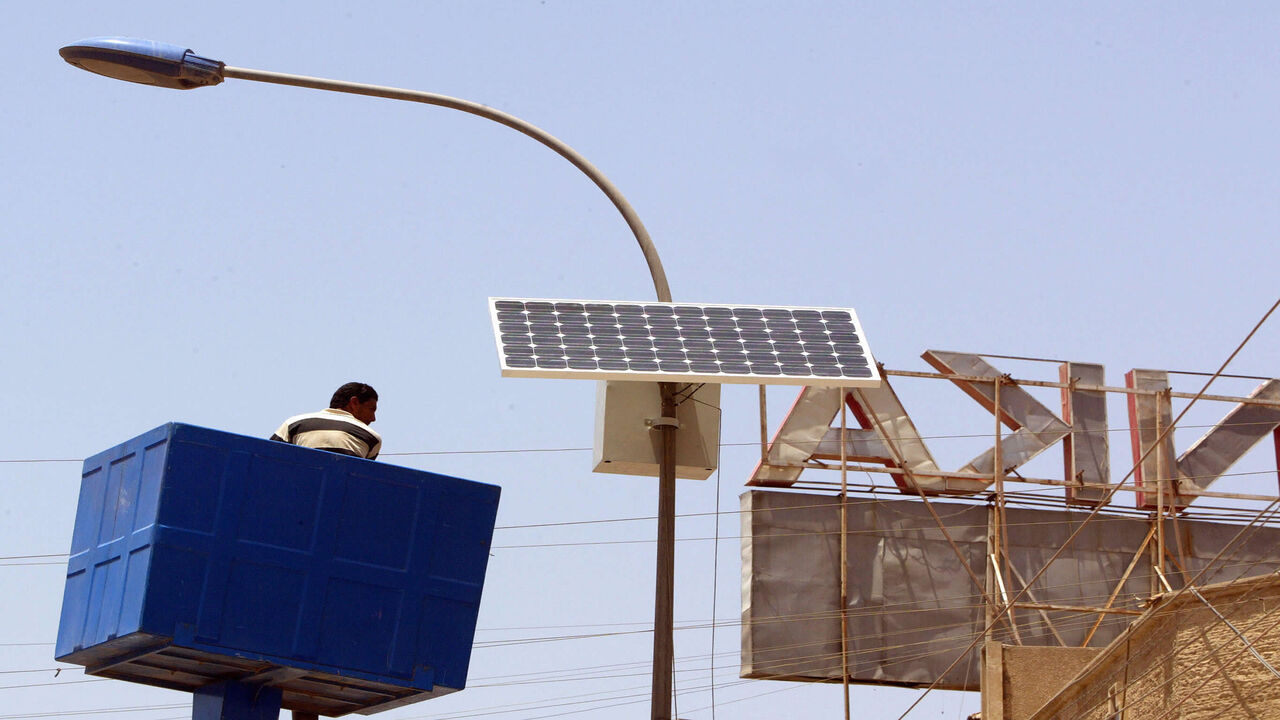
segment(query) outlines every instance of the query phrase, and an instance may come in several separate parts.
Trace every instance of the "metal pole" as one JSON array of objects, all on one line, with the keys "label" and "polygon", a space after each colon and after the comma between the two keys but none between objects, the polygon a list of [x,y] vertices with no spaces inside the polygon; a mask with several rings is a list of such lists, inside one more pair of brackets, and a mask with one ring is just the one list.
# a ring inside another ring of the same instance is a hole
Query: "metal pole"
[{"label": "metal pole", "polygon": [[[673,636],[675,519],[676,484],[675,479],[676,425],[664,423],[660,426],[662,450],[659,472],[659,502],[654,617],[654,637],[652,679],[651,720],[671,720],[672,678],[674,657]],[[662,417],[675,419],[675,384],[666,382],[658,384],[662,400]]]},{"label": "metal pole", "polygon": [[1273,433],[1276,460],[1277,480],[1280,484],[1280,428],[1277,428]]},{"label": "metal pole", "polygon": [[[1163,574],[1165,556],[1164,537],[1164,499],[1166,486],[1163,475],[1164,471],[1164,442],[1159,442],[1155,448],[1156,481],[1157,493],[1157,505],[1154,522],[1154,526],[1156,530],[1154,549],[1155,555],[1153,564],[1152,595],[1159,594],[1158,578]],[[1156,394],[1155,429],[1157,440],[1161,439],[1161,408],[1160,395]]]},{"label": "metal pole", "polygon": [[[1000,568],[1006,555],[1004,547],[1007,529],[1006,525],[1004,483],[1004,465],[1002,441],[1002,419],[1001,390],[1003,376],[993,380],[993,403],[995,415],[995,424],[993,458],[993,481],[995,492],[995,509],[996,525],[994,537],[995,543],[994,555],[991,559],[993,572],[998,582],[1002,574]],[[992,599],[1001,598],[1001,607],[1007,611],[1007,620],[1014,635],[1017,635],[1016,622],[1006,594],[1003,588],[999,588],[1001,592],[1000,596],[993,595]]]},{"label": "metal pole", "polygon": [[[481,104],[434,93],[227,66],[223,66],[222,77],[422,103],[461,111],[497,122],[540,142],[567,160],[591,179],[621,213],[639,245],[648,265],[659,302],[671,302],[672,298],[662,263],[647,231],[634,209],[614,184],[586,158],[562,141],[527,121]],[[676,440],[674,384],[658,383],[662,400],[661,445],[662,449],[659,464],[659,495],[655,606],[653,681],[651,717],[655,720],[669,720],[672,695],[673,645],[674,553]]]},{"label": "metal pole", "polygon": [[[759,385],[758,397],[759,401],[760,427],[760,440],[761,462],[762,467],[768,463],[767,409],[766,389],[766,385]],[[1277,451],[1279,457],[1280,455],[1280,431],[1277,431]]]},{"label": "metal pole", "polygon": [[996,639],[995,628],[996,617],[995,582],[995,553],[997,546],[996,536],[998,525],[997,509],[994,496],[988,504],[985,563],[986,567],[983,598],[984,622],[982,662],[980,666],[981,712],[982,717],[1003,717],[1003,691],[1002,647]]},{"label": "metal pole", "polygon": [[846,388],[840,387],[840,432],[841,460],[840,534],[839,557],[840,567],[840,602],[841,656],[844,720],[851,720],[850,693],[850,678],[848,648],[848,579],[847,575],[848,561],[847,530],[848,487],[847,478],[848,467],[847,454],[847,413],[848,401]]}]

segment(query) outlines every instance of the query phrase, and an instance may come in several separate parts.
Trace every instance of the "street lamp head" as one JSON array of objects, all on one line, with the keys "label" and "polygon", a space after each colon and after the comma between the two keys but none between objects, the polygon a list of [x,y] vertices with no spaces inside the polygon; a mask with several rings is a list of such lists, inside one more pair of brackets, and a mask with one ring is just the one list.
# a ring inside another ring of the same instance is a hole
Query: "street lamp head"
[{"label": "street lamp head", "polygon": [[100,37],[83,40],[61,48],[58,53],[70,64],[96,74],[137,83],[175,89],[188,89],[222,83],[224,63],[195,55],[191,50],[179,46],[139,39],[120,37]]}]

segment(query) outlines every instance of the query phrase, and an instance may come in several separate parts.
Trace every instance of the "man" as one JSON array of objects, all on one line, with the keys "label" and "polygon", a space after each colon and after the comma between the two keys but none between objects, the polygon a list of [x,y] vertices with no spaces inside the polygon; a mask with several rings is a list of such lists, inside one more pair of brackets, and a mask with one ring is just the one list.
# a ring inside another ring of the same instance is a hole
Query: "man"
[{"label": "man", "polygon": [[381,448],[381,436],[369,427],[376,419],[378,395],[372,387],[364,383],[350,382],[341,386],[333,395],[328,409],[292,417],[285,421],[270,439],[372,460],[376,458]]}]

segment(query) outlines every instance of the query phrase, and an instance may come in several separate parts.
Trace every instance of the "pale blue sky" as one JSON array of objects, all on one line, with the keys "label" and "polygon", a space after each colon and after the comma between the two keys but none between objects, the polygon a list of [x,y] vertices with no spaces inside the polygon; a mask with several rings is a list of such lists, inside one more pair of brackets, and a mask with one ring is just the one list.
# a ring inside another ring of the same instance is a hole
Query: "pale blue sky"
[{"label": "pale blue sky", "polygon": [[[1104,362],[1115,386],[1130,367],[1213,371],[1275,299],[1280,186],[1280,10],[1269,4],[938,4],[778,2],[428,2],[22,3],[2,1],[10,38],[0,50],[1,330],[0,375],[12,384],[0,460],[82,458],[172,419],[264,437],[286,416],[320,407],[339,383],[356,378],[377,386],[386,454],[590,447],[595,387],[589,382],[500,378],[485,306],[489,295],[645,300],[653,293],[640,253],[615,209],[576,169],[533,141],[492,123],[443,109],[239,82],[183,93],[108,81],[66,66],[56,49],[87,36],[122,34],[178,43],[233,65],[430,90],[482,102],[534,122],[574,146],[612,178],[640,212],[662,254],[676,299],[707,302],[856,307],[878,359],[893,369],[926,370],[919,353],[931,348]],[[483,647],[502,640],[643,630],[652,621],[652,520],[497,531],[471,674],[473,688],[386,716],[445,718],[533,700],[532,709],[487,717],[525,719],[576,709],[583,718],[647,718],[649,634]],[[839,687],[737,681],[739,586],[737,499],[759,449],[727,446],[718,478],[680,484],[679,513],[723,512],[715,578],[711,540],[679,543],[676,624],[708,625],[716,585],[718,718],[839,717]],[[654,481],[590,473],[590,452],[578,451],[387,456],[388,461],[503,485],[499,526],[653,516]],[[75,510],[77,463],[0,463],[0,556],[65,553]],[[0,566],[0,672],[49,668],[62,586],[58,565]],[[111,681],[0,690],[2,715],[186,703],[187,696]],[[952,388],[928,382],[899,389],[926,435],[989,431],[989,417]],[[697,628],[676,634],[680,715],[709,719],[710,632]],[[759,437],[754,388],[725,387],[723,441],[742,444]],[[1268,324],[1231,366],[1239,374],[1278,375],[1280,328]],[[864,717],[897,717],[916,692],[858,687],[854,698]],[[609,678],[488,688],[502,676],[586,667]],[[976,709],[976,696],[936,693],[911,716],[958,718]],[[956,468],[990,441],[933,448],[944,467]],[[681,519],[680,538],[713,537],[710,514]],[[0,686],[54,682],[45,674],[0,674]],[[770,391],[772,427],[796,391]],[[132,713],[141,720],[189,716],[183,708]],[[637,542],[514,549],[519,544]],[[1113,441],[1116,468],[1128,458],[1127,442]]]}]

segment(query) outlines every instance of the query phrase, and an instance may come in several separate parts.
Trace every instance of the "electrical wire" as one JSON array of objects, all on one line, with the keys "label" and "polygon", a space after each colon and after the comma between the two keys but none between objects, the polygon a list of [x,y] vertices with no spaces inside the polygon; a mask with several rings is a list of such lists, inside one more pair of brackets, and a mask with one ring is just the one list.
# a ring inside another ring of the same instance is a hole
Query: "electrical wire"
[{"label": "electrical wire", "polygon": [[0,720],[25,720],[33,718],[76,716],[80,715],[103,714],[130,712],[137,712],[174,709],[188,707],[187,703],[179,704],[138,706],[132,707],[97,709],[15,714],[0,715]]},{"label": "electrical wire", "polygon": [[715,543],[713,545],[713,559],[711,612],[712,620],[710,634],[710,672],[713,679],[710,691],[710,703],[712,720],[715,720],[715,686],[714,682],[715,670],[716,625],[715,618],[718,600],[718,561],[720,541],[720,514],[721,472],[717,467],[716,476],[714,524]]},{"label": "electrical wire", "polygon": [[[643,538],[632,540],[614,540],[494,545],[492,549],[518,549],[654,543],[653,539]],[[653,516],[614,518],[512,526],[497,526],[496,530],[509,530],[554,527],[565,527],[653,520]],[[1194,506],[1182,514],[1185,519],[1207,518],[1219,521],[1235,516],[1242,520],[1251,516],[1250,512],[1236,508],[1201,507],[1197,510]],[[47,553],[49,554],[0,556],[0,567],[17,566],[62,566],[66,563],[62,561],[11,562],[31,558],[68,558],[69,553]],[[1135,508],[1109,507],[1102,517],[1093,522],[1126,521],[1126,517],[1148,517],[1151,512]],[[1061,511],[1060,502],[1049,500],[1042,501],[1012,491],[1007,493],[1009,505],[1042,506]],[[777,510],[772,508],[743,509],[704,513],[689,513],[677,515],[681,519],[714,516],[717,520],[722,515],[739,515]],[[729,536],[700,536],[677,538],[679,542],[742,540],[742,535]],[[1008,527],[1024,527],[1036,525],[1069,524],[1071,519],[1010,523]],[[971,508],[985,506],[985,498],[956,498],[948,502],[967,505]],[[774,534],[767,537],[838,534],[838,530],[808,533]],[[816,503],[811,505],[788,506],[787,510],[829,507],[829,503]],[[986,525],[948,525],[949,530],[975,529]],[[849,534],[875,535],[883,531],[876,529],[849,531]],[[882,501],[870,499],[850,504],[874,504]],[[1241,474],[1271,474],[1272,470]],[[1028,492],[1042,492],[1058,488],[1046,488]],[[956,515],[968,510],[957,510]]]},{"label": "electrical wire", "polygon": [[[1203,575],[1209,570],[1207,566],[1194,578],[1181,589],[1174,593],[1165,597],[1162,603],[1167,607],[1169,603],[1178,598],[1189,588],[1194,587],[1200,580]],[[1233,543],[1247,532],[1256,532],[1261,525],[1247,527],[1243,530],[1233,539]],[[1127,669],[1132,663],[1132,659],[1127,659],[1120,667],[1127,673]],[[1229,587],[1235,583],[1241,581],[1244,577],[1239,577],[1227,583],[1223,587]],[[1273,507],[1267,510],[1273,514],[1280,512],[1280,508],[1276,508],[1273,503]],[[1246,594],[1245,601],[1249,595],[1261,589],[1261,585],[1256,587]],[[1221,556],[1229,548],[1225,547],[1218,555]],[[1151,671],[1157,666],[1154,663],[1147,672]],[[1201,657],[1201,662],[1208,657]],[[1172,652],[1165,655],[1171,655]],[[1236,554],[1239,550],[1237,547]]]},{"label": "electrical wire", "polygon": [[[1166,608],[1175,599],[1181,596],[1185,590],[1195,586],[1208,569],[1207,567],[1181,589],[1175,593],[1168,595],[1163,599],[1162,603]],[[1126,687],[1153,671],[1160,666],[1160,660],[1149,665],[1148,670],[1132,680],[1126,679],[1125,685]],[[1126,675],[1128,679],[1128,669],[1134,660],[1129,655],[1124,663],[1121,664],[1119,668],[1111,673],[1108,677],[1113,677],[1122,670]],[[1262,586],[1256,586],[1246,594],[1246,596],[1235,603],[1238,606],[1244,602],[1248,602],[1248,596],[1259,590]],[[1233,541],[1238,539],[1247,532],[1252,531],[1256,531],[1259,527],[1252,527],[1241,531]],[[1242,578],[1237,578],[1226,584],[1224,587],[1229,587],[1235,583],[1242,580]],[[1200,657],[1202,658],[1195,665],[1208,659],[1212,653]],[[1176,649],[1165,654],[1165,657],[1171,657],[1176,651]],[[1225,607],[1228,605],[1220,602],[1218,606]],[[1221,621],[1226,622],[1225,617]],[[1270,512],[1277,512],[1274,509]],[[1170,681],[1175,678],[1170,678]],[[1222,551],[1225,552],[1227,548]]]},{"label": "electrical wire", "polygon": [[[505,448],[450,450],[429,450],[380,453],[382,457],[494,455],[554,453],[582,453],[595,451],[593,447],[557,447],[553,448]],[[990,438],[991,433],[945,433],[947,434],[914,435],[910,438],[930,441]],[[86,458],[17,458],[13,459],[0,459],[0,464],[83,463]],[[1261,425],[1275,425],[1269,421],[1252,421],[1248,422],[1180,425],[1181,429],[1197,429],[1221,427],[1232,428]],[[1127,426],[1109,427],[1101,431],[1069,430],[1062,435],[1087,435],[1123,433],[1131,433],[1134,428]],[[722,442],[717,446],[721,449],[759,447],[760,440],[739,442]],[[787,444],[800,448],[817,447],[822,444],[821,439],[809,442],[787,441]],[[906,436],[891,436],[889,440],[901,440]]]},{"label": "electrical wire", "polygon": [[0,691],[4,690],[19,689],[38,687],[59,686],[88,683],[106,682],[109,678],[91,678],[88,679],[41,683],[31,683],[15,685],[8,685],[0,686]]},{"label": "electrical wire", "polygon": [[[390,453],[387,455],[425,455],[448,454],[486,454],[532,452],[574,452],[590,450],[590,448],[552,448],[548,449],[481,451],[448,451],[413,453]],[[649,517],[611,519],[582,521],[563,523],[537,524],[525,526],[509,526],[499,529],[516,529],[573,525],[580,525],[650,520],[655,518]],[[718,542],[723,539],[737,539],[728,537],[721,538],[719,534],[719,520],[721,513],[719,506],[719,474],[717,474],[716,512],[712,513],[700,513],[689,515],[713,515],[716,521],[716,527],[715,536],[710,538],[682,538],[686,541],[701,540],[712,540],[716,542],[715,551],[718,555]],[[579,636],[570,636],[549,639],[582,639],[588,637],[602,637],[618,634],[631,634],[629,633],[609,633],[607,634],[594,634]],[[54,557],[65,557],[67,554],[51,554],[36,556],[14,556],[10,558],[0,558],[0,560]],[[54,459],[50,460],[0,460],[0,462],[79,462],[75,460],[67,460]],[[584,545],[597,543],[571,543],[567,544],[550,544],[523,546],[510,546],[511,548],[520,547],[553,547],[571,545]],[[536,638],[534,639],[516,639],[506,642],[517,644],[524,642],[545,642],[549,638]],[[714,699],[715,685],[713,680],[709,690],[713,696],[711,708],[714,717],[715,703]],[[714,629],[718,624],[713,621],[712,626],[712,650],[711,657],[715,658],[714,645]],[[597,544],[613,544],[639,542],[644,541],[603,541]],[[974,437],[978,436],[958,436],[934,436],[935,439],[949,438]],[[13,645],[47,645],[52,643],[16,643]],[[715,603],[715,595],[717,583],[713,582],[713,612]],[[711,677],[715,678],[715,667],[713,659],[711,667]],[[724,513],[742,514],[741,509]],[[96,680],[75,681],[71,682],[95,682]],[[725,444],[721,447],[727,447],[740,444]],[[756,443],[742,443],[739,445],[756,445]],[[5,720],[8,716],[0,716],[0,720]],[[494,549],[511,549],[500,546]],[[37,671],[11,671],[15,672],[39,672]],[[1045,488],[1049,491],[1061,488]],[[1240,473],[1243,474],[1263,474],[1261,473]],[[728,702],[738,702],[741,700],[734,700]],[[812,533],[818,535],[828,533]],[[637,631],[640,633],[652,631]],[[154,706],[159,709],[164,706]],[[48,683],[52,684],[65,684],[63,683]],[[1124,430],[1112,430],[1118,432]],[[771,691],[767,694],[779,691]],[[689,517],[682,515],[678,517]]]},{"label": "electrical wire", "polygon": [[[1205,394],[1214,381],[1247,344],[1261,327],[1280,305],[1280,298],[1266,312],[1263,316],[1196,395],[1183,409],[1170,425],[1161,432],[1152,445],[1142,456],[1136,460],[1133,467],[1121,482],[1133,474],[1150,453],[1164,441],[1201,395]],[[1058,556],[1074,541],[1085,524],[1101,511],[1101,503],[1072,534],[1063,545],[1046,563],[1045,567],[1029,581],[1028,586],[1033,585]],[[903,720],[937,684],[936,680],[899,716],[898,720]],[[1104,503],[1110,500],[1119,487],[1118,483],[1103,499]],[[1010,609],[1006,606],[991,623],[998,622]],[[1014,603],[1027,592],[1026,588],[1015,597]],[[957,658],[956,663],[961,660],[962,656]]]},{"label": "electrical wire", "polygon": [[[1130,701],[1126,692],[1124,706],[1130,711],[1143,700],[1156,693],[1166,694],[1165,690],[1176,680],[1210,659],[1216,657],[1219,650],[1238,639],[1233,636],[1227,636],[1217,646],[1209,648],[1207,652],[1202,652],[1199,659],[1189,664],[1182,664],[1163,681]],[[1146,669],[1130,678],[1128,672],[1134,661],[1132,655],[1105,677],[1114,678],[1122,673],[1125,677],[1124,684],[1125,688],[1140,684],[1143,679],[1157,672],[1161,672],[1184,648],[1174,642],[1169,651],[1150,657]],[[1236,611],[1253,602],[1252,596],[1258,592],[1263,591],[1263,587],[1259,585],[1252,588],[1242,597],[1228,603],[1220,603],[1219,607],[1228,608],[1230,615],[1234,617]],[[1280,610],[1280,605],[1265,611],[1246,627],[1246,631],[1251,631],[1263,620]],[[1166,609],[1164,617],[1169,613],[1171,597],[1166,597],[1161,605]],[[1086,707],[1082,716],[1087,716],[1092,709],[1098,707],[1099,703]],[[1164,715],[1176,708],[1176,705],[1166,709]],[[1263,635],[1254,635],[1256,640]],[[1274,628],[1274,623],[1267,632]]]}]

